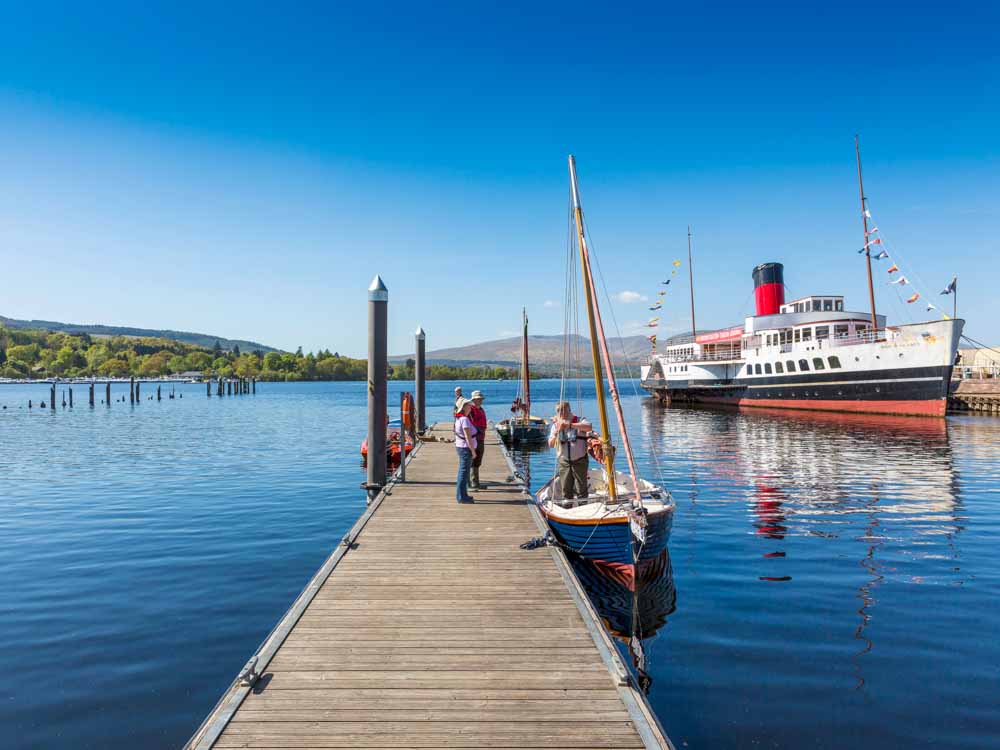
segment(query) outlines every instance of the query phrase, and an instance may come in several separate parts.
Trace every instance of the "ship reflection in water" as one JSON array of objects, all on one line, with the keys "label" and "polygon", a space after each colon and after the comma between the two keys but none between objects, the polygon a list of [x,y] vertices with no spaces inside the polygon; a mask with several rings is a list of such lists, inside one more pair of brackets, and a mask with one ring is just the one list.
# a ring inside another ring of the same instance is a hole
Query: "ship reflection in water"
[{"label": "ship reflection in water", "polygon": [[573,555],[570,561],[590,600],[608,632],[625,652],[636,673],[637,681],[644,693],[648,693],[653,679],[650,673],[648,650],[652,639],[667,622],[667,617],[676,610],[676,593],[669,551],[665,549],[658,557],[651,560],[638,572],[634,587],[630,585],[630,580],[613,568]]}]

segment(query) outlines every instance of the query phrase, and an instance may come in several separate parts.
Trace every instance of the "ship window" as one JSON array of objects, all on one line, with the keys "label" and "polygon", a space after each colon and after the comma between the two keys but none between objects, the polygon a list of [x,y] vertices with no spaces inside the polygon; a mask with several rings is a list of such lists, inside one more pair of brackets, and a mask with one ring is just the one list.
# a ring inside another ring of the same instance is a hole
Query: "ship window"
[{"label": "ship window", "polygon": [[801,339],[801,330],[799,329],[795,329],[794,334],[794,342],[799,342]]},{"label": "ship window", "polygon": [[751,375],[752,373],[752,365],[748,364],[746,367],[746,373],[747,375]]},{"label": "ship window", "polygon": [[764,370],[765,374],[772,374],[772,367],[770,363],[765,363],[764,366]]},{"label": "ship window", "polygon": [[833,307],[832,300],[826,298],[823,302],[823,311],[832,311]]},{"label": "ship window", "polygon": [[755,374],[760,375],[761,373],[761,365],[756,363],[755,368]]},{"label": "ship window", "polygon": [[841,300],[836,300],[835,305],[836,312],[837,311],[843,311],[843,301]]},{"label": "ship window", "polygon": [[813,359],[814,370],[821,370],[826,369],[822,358],[817,357]]},{"label": "ship window", "polygon": [[836,369],[841,368],[841,364],[839,358],[836,356],[831,356],[827,358],[831,369]]},{"label": "ship window", "polygon": [[796,371],[795,364],[793,360],[789,360],[785,363],[787,364],[787,368],[789,373],[793,373]]},{"label": "ship window", "polygon": [[811,340],[812,332],[812,328],[803,328],[802,331],[802,342],[806,342]]},{"label": "ship window", "polygon": [[783,366],[781,362],[776,362],[774,366],[777,374],[783,374],[784,370],[783,371]]},{"label": "ship window", "polygon": [[800,359],[798,364],[800,371],[808,371],[809,369],[808,363],[806,359]]},{"label": "ship window", "polygon": [[848,334],[848,325],[844,324],[839,324],[834,326],[834,334],[835,338],[846,338]]},{"label": "ship window", "polygon": [[816,326],[816,339],[820,340],[829,338],[829,326]]}]

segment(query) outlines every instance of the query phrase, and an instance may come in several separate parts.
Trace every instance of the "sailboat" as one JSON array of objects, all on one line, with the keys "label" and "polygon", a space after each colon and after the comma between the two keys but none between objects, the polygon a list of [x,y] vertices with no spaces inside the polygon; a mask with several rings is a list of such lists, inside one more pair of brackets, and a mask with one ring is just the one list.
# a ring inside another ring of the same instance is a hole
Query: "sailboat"
[{"label": "sailboat", "polygon": [[[616,380],[602,322],[590,260],[577,179],[575,158],[570,154],[569,163],[572,203],[590,337],[590,344],[601,431],[591,453],[603,466],[588,470],[588,497],[565,499],[557,475],[536,493],[536,501],[558,541],[572,552],[616,571],[627,580],[634,580],[639,572],[666,549],[675,504],[669,492],[653,483],[639,477],[627,431]],[[628,466],[628,475],[615,470],[615,449],[610,440],[610,426],[605,395],[605,377]]]},{"label": "sailboat", "polygon": [[513,444],[535,444],[545,442],[548,435],[548,425],[545,419],[530,414],[531,404],[528,347],[528,321],[526,310],[522,309],[523,324],[520,378],[518,391],[510,411],[516,415],[498,423],[497,430],[504,441]]}]

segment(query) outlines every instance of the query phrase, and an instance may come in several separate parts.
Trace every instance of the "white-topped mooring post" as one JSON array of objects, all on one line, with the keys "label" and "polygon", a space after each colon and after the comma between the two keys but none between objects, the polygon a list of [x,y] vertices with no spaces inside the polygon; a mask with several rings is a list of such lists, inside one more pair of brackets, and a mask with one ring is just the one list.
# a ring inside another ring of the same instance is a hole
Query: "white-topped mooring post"
[{"label": "white-topped mooring post", "polygon": [[423,433],[426,429],[425,396],[425,343],[426,335],[422,327],[418,327],[415,334],[416,339],[415,358],[415,427],[417,433]]},{"label": "white-topped mooring post", "polygon": [[370,500],[374,498],[385,484],[386,466],[387,367],[387,313],[388,291],[380,276],[376,275],[368,290],[368,423],[367,488]]}]

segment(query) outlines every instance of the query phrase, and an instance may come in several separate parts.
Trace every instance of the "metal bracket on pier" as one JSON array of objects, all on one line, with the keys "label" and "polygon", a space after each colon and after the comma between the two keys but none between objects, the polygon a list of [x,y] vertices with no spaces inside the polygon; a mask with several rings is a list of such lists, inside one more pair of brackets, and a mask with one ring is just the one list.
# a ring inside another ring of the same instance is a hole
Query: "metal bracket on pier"
[{"label": "metal bracket on pier", "polygon": [[254,655],[242,669],[238,677],[238,684],[243,687],[252,687],[258,680],[260,676],[257,671],[258,655]]}]

